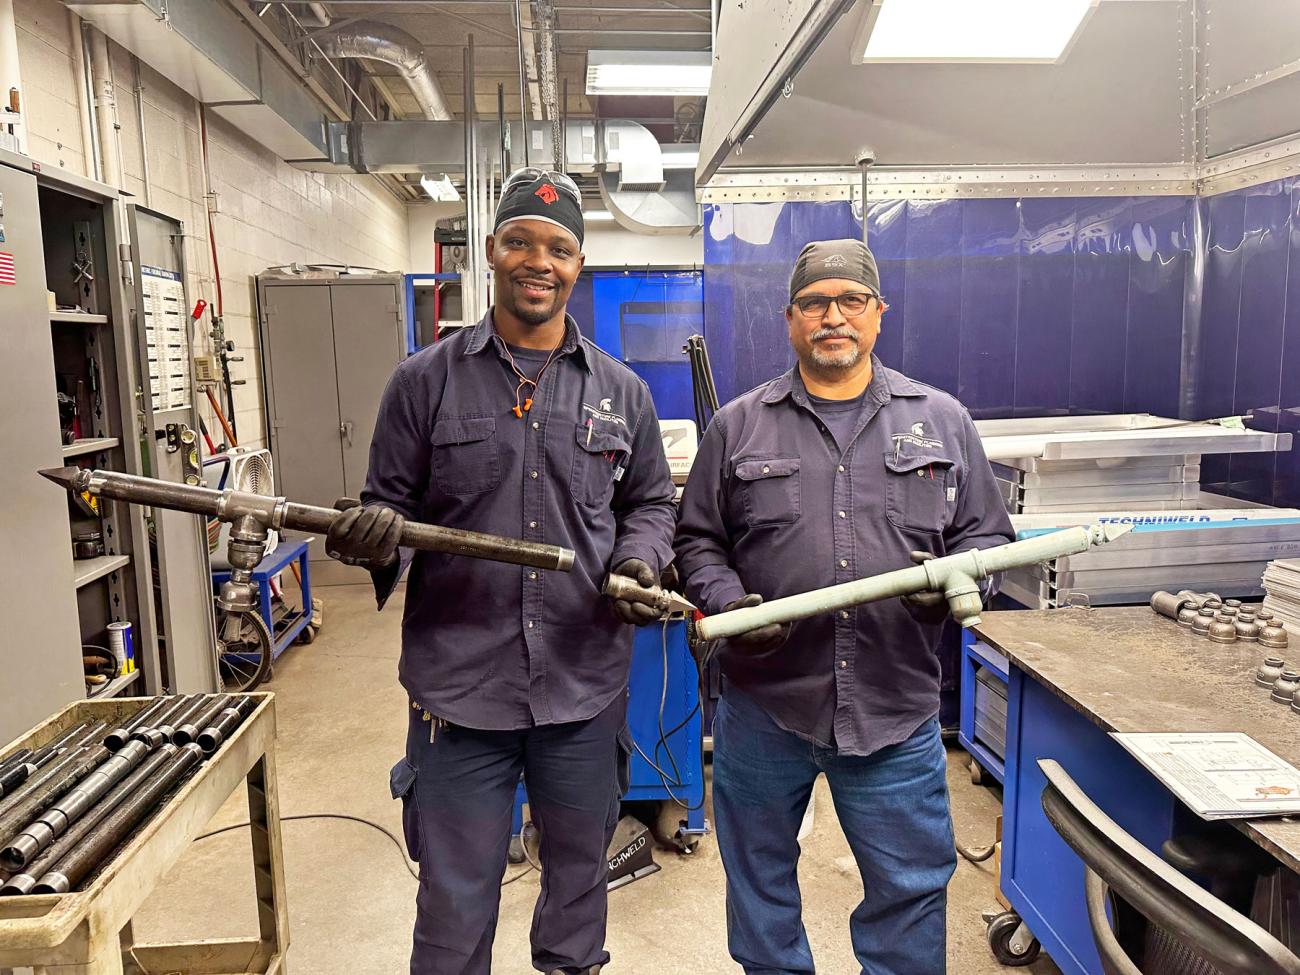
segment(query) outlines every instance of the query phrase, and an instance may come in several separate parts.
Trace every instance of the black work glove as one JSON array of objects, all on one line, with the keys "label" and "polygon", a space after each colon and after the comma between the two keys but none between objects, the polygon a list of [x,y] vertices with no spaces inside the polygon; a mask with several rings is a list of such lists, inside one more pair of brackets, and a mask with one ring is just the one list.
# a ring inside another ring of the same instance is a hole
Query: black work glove
[{"label": "black work glove", "polygon": [[403,516],[393,509],[381,505],[365,506],[347,507],[342,515],[333,522],[327,534],[325,547],[328,555],[348,565],[360,565],[370,568],[381,568],[397,561],[399,540],[405,524]]},{"label": "black work glove", "polygon": [[[623,622],[638,626],[642,626],[661,619],[661,613],[653,607],[629,600],[618,599],[613,601],[613,607],[616,614]],[[643,560],[636,558],[630,558],[625,560],[611,570],[611,574],[627,577],[644,587],[656,585],[657,578],[653,569]]]},{"label": "black work glove", "polygon": [[[755,656],[770,653],[780,648],[787,641],[792,624],[785,624],[770,624],[728,639],[728,645],[734,650]],[[760,605],[764,600],[760,594],[750,593],[723,606],[723,612]]]},{"label": "black work glove", "polygon": [[[943,622],[949,614],[949,607],[947,599],[943,592],[929,590],[901,597],[914,619],[924,624],[937,624]],[[920,565],[936,557],[933,553],[922,551],[913,551],[908,554],[913,564]]]}]

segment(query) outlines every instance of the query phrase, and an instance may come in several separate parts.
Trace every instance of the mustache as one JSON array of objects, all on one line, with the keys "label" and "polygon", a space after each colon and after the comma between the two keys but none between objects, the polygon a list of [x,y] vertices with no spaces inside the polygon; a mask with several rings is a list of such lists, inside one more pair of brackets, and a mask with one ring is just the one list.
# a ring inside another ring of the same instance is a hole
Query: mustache
[{"label": "mustache", "polygon": [[810,341],[815,341],[834,338],[839,338],[850,339],[856,342],[859,338],[857,331],[848,325],[843,325],[836,327],[825,327],[817,329],[810,337]]}]

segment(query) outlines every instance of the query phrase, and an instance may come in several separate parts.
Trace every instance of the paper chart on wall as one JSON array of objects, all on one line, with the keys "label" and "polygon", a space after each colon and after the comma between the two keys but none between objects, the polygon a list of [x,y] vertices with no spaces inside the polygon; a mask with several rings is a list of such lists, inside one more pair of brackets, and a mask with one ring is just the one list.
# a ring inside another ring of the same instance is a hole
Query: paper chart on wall
[{"label": "paper chart on wall", "polygon": [[147,342],[153,412],[189,407],[191,398],[190,359],[184,286],[179,273],[165,269],[145,265],[142,269],[142,301]]}]

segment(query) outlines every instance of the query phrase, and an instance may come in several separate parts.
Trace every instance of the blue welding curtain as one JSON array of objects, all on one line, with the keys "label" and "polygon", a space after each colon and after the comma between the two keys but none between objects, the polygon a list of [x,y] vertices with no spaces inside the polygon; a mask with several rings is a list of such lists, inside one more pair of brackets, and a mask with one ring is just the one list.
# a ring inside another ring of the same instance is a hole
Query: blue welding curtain
[{"label": "blue welding curtain", "polygon": [[612,355],[626,362],[649,385],[658,414],[663,418],[693,419],[694,413],[689,364],[682,351],[687,336],[704,333],[703,277],[700,271],[629,270],[625,271],[596,271],[582,274],[570,299],[569,309],[583,333]]},{"label": "blue welding curtain", "polygon": [[[885,201],[870,205],[870,243],[880,265],[883,292],[890,305],[877,350],[884,363],[958,396],[977,418],[1136,411],[1177,414],[1185,279],[1191,264],[1192,201],[1179,197],[1126,198],[922,200]],[[810,240],[861,236],[860,207],[847,202],[714,204],[705,207],[705,293],[707,336],[723,401],[772,377],[793,364],[783,317],[790,268],[801,247]]]}]

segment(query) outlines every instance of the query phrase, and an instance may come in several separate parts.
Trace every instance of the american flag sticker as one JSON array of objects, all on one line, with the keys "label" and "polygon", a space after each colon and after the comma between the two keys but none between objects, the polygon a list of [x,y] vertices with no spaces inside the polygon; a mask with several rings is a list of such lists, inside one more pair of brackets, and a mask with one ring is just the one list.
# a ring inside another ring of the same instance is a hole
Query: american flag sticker
[{"label": "american flag sticker", "polygon": [[7,285],[12,286],[16,285],[16,274],[14,256],[10,253],[0,251],[0,285]]}]

